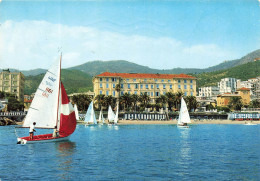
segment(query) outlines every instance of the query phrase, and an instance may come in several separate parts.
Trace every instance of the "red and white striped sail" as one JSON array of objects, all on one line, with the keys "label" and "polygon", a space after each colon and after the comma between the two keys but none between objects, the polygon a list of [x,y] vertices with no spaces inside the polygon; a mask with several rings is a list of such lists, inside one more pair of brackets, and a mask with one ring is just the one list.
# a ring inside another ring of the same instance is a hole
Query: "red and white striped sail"
[{"label": "red and white striped sail", "polygon": [[61,84],[61,97],[60,114],[59,131],[59,133],[61,137],[65,137],[68,136],[73,133],[76,127],[76,119],[75,112],[73,106],[70,102],[67,95],[64,87],[62,83]]}]

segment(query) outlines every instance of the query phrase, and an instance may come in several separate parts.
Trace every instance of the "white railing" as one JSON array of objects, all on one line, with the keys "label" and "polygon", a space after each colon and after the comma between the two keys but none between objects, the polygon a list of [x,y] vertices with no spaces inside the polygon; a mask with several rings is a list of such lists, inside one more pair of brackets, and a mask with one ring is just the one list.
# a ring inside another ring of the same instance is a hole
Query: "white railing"
[{"label": "white railing", "polygon": [[24,112],[0,112],[0,116],[24,116],[27,114]]}]

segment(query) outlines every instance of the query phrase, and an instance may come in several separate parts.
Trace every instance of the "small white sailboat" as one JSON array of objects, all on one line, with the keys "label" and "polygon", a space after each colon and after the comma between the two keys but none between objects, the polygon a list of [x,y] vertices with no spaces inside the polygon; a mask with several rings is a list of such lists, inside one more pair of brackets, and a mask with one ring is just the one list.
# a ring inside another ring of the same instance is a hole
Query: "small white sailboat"
[{"label": "small white sailboat", "polygon": [[84,120],[87,126],[88,125],[93,124],[97,124],[97,120],[96,119],[94,110],[93,101],[92,101],[89,106],[87,112],[85,116],[85,120]]},{"label": "small white sailboat", "polygon": [[245,122],[244,126],[245,125],[258,125],[256,124],[251,121],[252,122]]},{"label": "small white sailboat", "polygon": [[79,116],[78,109],[76,104],[74,104],[74,108],[75,112],[76,120],[79,120]]},{"label": "small white sailboat", "polygon": [[69,100],[64,87],[60,79],[61,67],[61,57],[59,62],[58,60],[46,73],[36,92],[35,96],[33,100],[23,123],[22,128],[29,128],[34,122],[36,123],[35,128],[38,129],[53,129],[56,133],[56,131],[60,134],[54,136],[52,133],[48,134],[36,135],[31,138],[29,136],[17,138],[17,144],[23,144],[45,142],[54,141],[58,141],[68,139],[71,134],[75,131],[76,125],[76,121],[75,112],[72,105]]},{"label": "small white sailboat", "polygon": [[104,119],[102,111],[102,108],[99,115],[99,119],[98,123],[100,124],[104,124],[104,122],[105,124]]},{"label": "small white sailboat", "polygon": [[181,107],[179,115],[179,117],[178,121],[177,126],[181,128],[188,128],[190,127],[186,124],[190,123],[191,123],[191,122],[189,114],[186,103],[185,102],[183,98],[181,100]]},{"label": "small white sailboat", "polygon": [[114,123],[115,117],[115,115],[110,105],[109,104],[108,115],[108,123]]}]

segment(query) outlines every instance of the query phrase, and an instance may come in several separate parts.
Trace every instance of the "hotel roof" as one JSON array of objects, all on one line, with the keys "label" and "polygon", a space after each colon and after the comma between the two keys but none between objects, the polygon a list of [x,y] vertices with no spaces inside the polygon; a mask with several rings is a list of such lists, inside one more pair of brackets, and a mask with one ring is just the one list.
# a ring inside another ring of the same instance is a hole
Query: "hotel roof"
[{"label": "hotel roof", "polygon": [[242,91],[250,91],[250,89],[248,88],[243,87],[239,89],[236,90],[239,91],[241,90]]},{"label": "hotel roof", "polygon": [[196,77],[193,77],[189,75],[185,74],[155,74],[139,73],[117,73],[105,72],[95,76],[98,77],[114,77],[131,78],[149,78],[166,79],[179,78],[196,79]]}]

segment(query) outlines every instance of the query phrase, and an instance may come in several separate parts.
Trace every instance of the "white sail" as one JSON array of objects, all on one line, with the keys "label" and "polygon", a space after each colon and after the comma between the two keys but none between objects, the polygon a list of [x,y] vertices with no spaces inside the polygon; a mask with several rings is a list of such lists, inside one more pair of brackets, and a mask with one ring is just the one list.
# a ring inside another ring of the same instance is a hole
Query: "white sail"
[{"label": "white sail", "polygon": [[85,122],[90,123],[97,124],[97,123],[94,110],[93,105],[93,101],[92,101],[89,106],[87,112],[85,116]]},{"label": "white sail", "polygon": [[33,100],[29,109],[23,125],[23,127],[29,127],[33,122],[37,122],[35,127],[44,128],[53,128],[57,125],[57,121],[58,99],[60,90],[60,61],[58,61],[54,63],[54,64],[46,73],[36,92]]},{"label": "white sail", "polygon": [[103,114],[101,109],[99,116],[99,123],[102,123],[100,122],[104,123],[104,119]]},{"label": "white sail", "polygon": [[74,104],[74,108],[75,112],[76,120],[80,120],[79,119],[78,109],[76,104]]},{"label": "white sail", "polygon": [[112,110],[111,106],[109,104],[108,114],[108,118],[109,122],[113,122],[115,118],[115,115],[113,111]]},{"label": "white sail", "polygon": [[179,115],[178,124],[187,123],[191,123],[190,117],[189,114],[186,103],[185,102],[183,98],[181,100],[181,107]]},{"label": "white sail", "polygon": [[119,104],[117,104],[117,108],[115,117],[114,122],[116,125],[118,121],[118,114],[119,108]]}]

